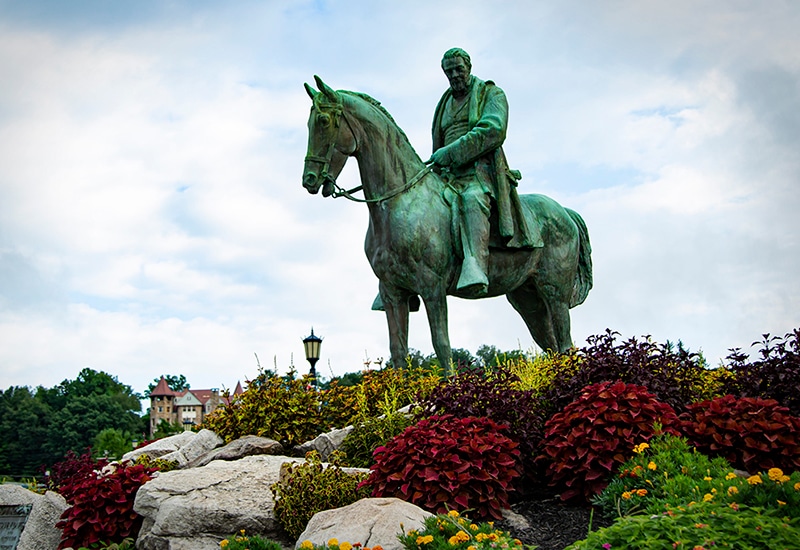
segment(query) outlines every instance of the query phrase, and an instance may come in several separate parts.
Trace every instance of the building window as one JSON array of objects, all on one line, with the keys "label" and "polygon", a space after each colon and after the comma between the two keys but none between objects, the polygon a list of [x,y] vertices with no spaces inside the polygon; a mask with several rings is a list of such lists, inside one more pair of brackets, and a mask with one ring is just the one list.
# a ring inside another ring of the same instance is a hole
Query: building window
[{"label": "building window", "polygon": [[158,412],[164,412],[162,411],[163,407],[160,406],[158,408]]}]

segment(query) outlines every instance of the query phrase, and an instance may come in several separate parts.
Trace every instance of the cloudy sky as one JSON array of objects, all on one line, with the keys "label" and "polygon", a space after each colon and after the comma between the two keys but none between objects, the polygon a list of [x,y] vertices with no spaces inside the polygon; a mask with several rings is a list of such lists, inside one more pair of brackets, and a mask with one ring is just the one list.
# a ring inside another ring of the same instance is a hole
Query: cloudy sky
[{"label": "cloudy sky", "polygon": [[[716,365],[732,346],[746,348],[764,332],[782,335],[800,325],[800,153],[800,5],[792,1],[603,1],[595,2],[281,1],[221,2],[180,0],[139,2],[0,0],[0,385],[54,386],[87,366],[110,373],[140,392],[160,374],[185,374],[194,388],[230,387],[257,374],[256,353],[263,366],[307,370],[301,340],[312,328],[324,338],[319,371],[326,376],[359,370],[365,361],[389,356],[384,314],[369,311],[378,286],[362,250],[368,215],[363,205],[309,195],[300,185],[310,103],[302,85],[318,74],[334,88],[363,91],[382,101],[425,159],[430,151],[430,118],[447,82],[438,65],[443,51],[458,45],[472,54],[474,73],[503,87],[512,107],[506,152],[512,166],[522,171],[521,193],[544,193],[583,214],[592,237],[595,286],[584,304],[571,311],[575,344],[610,327],[626,337],[650,335],[659,342],[680,340]],[[505,298],[476,301],[450,299],[451,344],[475,352],[481,344],[528,351],[533,341]],[[424,313],[412,316],[411,346],[427,354],[433,351]],[[344,187],[357,185],[356,164],[351,160],[339,180]]]}]

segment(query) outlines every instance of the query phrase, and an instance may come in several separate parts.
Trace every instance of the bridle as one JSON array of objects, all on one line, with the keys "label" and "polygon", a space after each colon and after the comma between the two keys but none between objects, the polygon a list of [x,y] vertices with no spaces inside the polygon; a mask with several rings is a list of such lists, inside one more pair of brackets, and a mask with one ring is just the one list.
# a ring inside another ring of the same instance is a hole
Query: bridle
[{"label": "bridle", "polygon": [[[355,151],[359,149],[358,138],[341,104],[330,104],[330,114],[331,122],[326,129],[331,138],[328,143],[324,156],[308,155],[304,158],[306,162],[314,162],[322,164],[322,169],[319,175],[324,184],[331,184],[333,191],[330,196],[334,198],[344,197],[354,202],[367,203],[378,203],[388,200],[406,192],[419,182],[432,171],[431,166],[425,165],[401,188],[379,198],[367,199],[359,199],[352,194],[363,190],[363,184],[347,191],[337,184],[335,177],[330,174],[330,167],[335,146],[340,131],[340,118],[345,121],[355,141]],[[319,110],[315,102],[313,108]]]}]

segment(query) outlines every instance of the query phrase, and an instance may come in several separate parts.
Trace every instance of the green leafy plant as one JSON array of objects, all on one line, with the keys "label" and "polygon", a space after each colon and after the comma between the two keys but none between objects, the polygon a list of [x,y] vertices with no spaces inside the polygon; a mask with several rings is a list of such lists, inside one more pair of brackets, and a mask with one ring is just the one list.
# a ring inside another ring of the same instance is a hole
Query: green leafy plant
[{"label": "green leafy plant", "polygon": [[398,535],[399,541],[406,550],[484,550],[517,548],[521,550],[526,547],[517,539],[512,538],[508,533],[495,529],[492,523],[474,523],[454,510],[448,513],[430,516],[425,519],[421,530],[414,530]]},{"label": "green leafy plant", "polygon": [[676,506],[685,505],[692,501],[703,501],[705,494],[715,494],[722,489],[722,482],[731,472],[730,464],[722,458],[711,459],[690,446],[686,439],[669,434],[662,434],[632,447],[633,456],[619,468],[619,473],[600,494],[592,498],[592,503],[600,508],[603,514],[609,518],[637,513],[659,513],[664,511],[666,506]]},{"label": "green leafy plant", "polygon": [[271,487],[275,500],[274,513],[283,528],[289,536],[296,539],[302,533],[311,517],[319,511],[342,507],[369,496],[369,491],[358,486],[366,477],[366,473],[348,473],[341,469],[342,456],[335,452],[330,456],[328,465],[323,464],[317,451],[307,453],[305,462],[284,465],[285,469],[280,481]]},{"label": "green leafy plant", "polygon": [[283,550],[282,545],[275,541],[264,539],[257,535],[246,535],[246,531],[243,529],[238,533],[220,541],[220,548],[223,550]]},{"label": "green leafy plant", "polygon": [[633,454],[632,450],[636,442],[647,441],[658,432],[657,426],[666,432],[676,434],[677,417],[670,406],[660,402],[642,386],[631,385],[620,382],[603,382],[586,388],[580,398],[567,406],[564,411],[555,415],[546,423],[542,454],[538,458],[546,467],[546,472],[550,485],[562,488],[561,500],[582,499],[587,500],[604,489],[613,473]]},{"label": "green leafy plant", "polygon": [[390,440],[401,433],[411,425],[411,419],[405,414],[397,412],[374,418],[367,418],[355,425],[353,429],[345,438],[340,449],[346,455],[345,462],[350,466],[355,467],[368,468],[374,463],[373,454],[378,447],[384,445]]},{"label": "green leafy plant", "polygon": [[446,512],[452,506],[471,510],[478,519],[501,519],[501,509],[509,508],[508,495],[515,491],[514,483],[521,475],[518,444],[507,436],[507,426],[500,425],[487,418],[474,417],[458,418],[451,414],[422,420],[377,449],[374,454],[375,461],[369,477],[362,485],[371,488],[373,497],[397,497],[436,513]]},{"label": "green leafy plant", "polygon": [[775,467],[790,471],[800,469],[800,418],[792,416],[787,408],[779,405],[776,401],[757,398],[738,398],[728,395],[708,401],[693,404],[681,416],[681,431],[697,449],[709,455],[725,457],[735,467],[754,472]]},{"label": "green leafy plant", "polygon": [[636,515],[618,519],[613,525],[591,533],[586,539],[569,546],[566,550],[651,549],[707,550],[714,548],[755,549],[795,549],[800,538],[800,529],[797,518],[781,518],[764,514],[761,509],[744,506],[733,507],[717,503],[699,503],[682,511],[669,511],[656,515]]},{"label": "green leafy plant", "polygon": [[155,469],[161,472],[168,472],[179,468],[179,464],[178,462],[161,458],[151,458],[145,454],[141,454],[134,460],[135,464],[140,464],[148,468]]},{"label": "green leafy plant", "polygon": [[245,435],[257,435],[271,438],[288,447],[313,439],[321,432],[322,423],[320,396],[313,388],[309,375],[297,380],[293,372],[285,377],[280,377],[268,372],[262,371],[254,380],[249,381],[247,389],[239,396],[232,398],[228,393],[224,394],[229,403],[219,407],[204,420],[203,426],[215,432],[228,443]]}]

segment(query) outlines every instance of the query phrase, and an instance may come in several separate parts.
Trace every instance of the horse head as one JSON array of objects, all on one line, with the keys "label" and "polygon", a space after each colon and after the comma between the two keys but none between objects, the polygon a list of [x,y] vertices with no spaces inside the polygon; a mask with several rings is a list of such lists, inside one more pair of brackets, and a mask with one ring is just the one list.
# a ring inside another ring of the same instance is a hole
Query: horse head
[{"label": "horse head", "polygon": [[[303,186],[312,194],[316,194],[321,186],[323,196],[327,197],[333,193],[335,181],[343,168],[348,156],[354,154],[356,147],[355,137],[344,115],[344,107],[342,96],[323,82],[316,74],[315,79],[319,91],[314,90],[310,85],[304,84],[306,90],[313,102],[308,122],[309,138],[303,176]],[[344,119],[345,125],[341,124]]]}]

